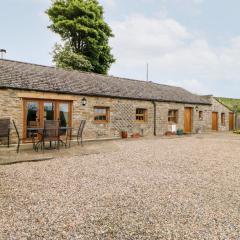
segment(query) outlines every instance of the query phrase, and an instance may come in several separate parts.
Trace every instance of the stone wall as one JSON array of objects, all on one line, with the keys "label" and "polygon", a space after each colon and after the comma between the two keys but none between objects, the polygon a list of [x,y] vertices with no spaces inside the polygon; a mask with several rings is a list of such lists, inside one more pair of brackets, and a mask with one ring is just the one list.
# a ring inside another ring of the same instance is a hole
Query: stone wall
[{"label": "stone wall", "polygon": [[[87,100],[87,105],[82,107],[81,100],[84,96],[79,96],[78,101],[74,101],[73,106],[73,122],[74,126],[78,126],[81,119],[87,120],[86,128],[84,133],[86,138],[93,138],[91,139],[100,138],[119,137],[120,131],[127,130],[130,136],[133,133],[139,133],[145,135],[153,134],[153,103],[146,101],[128,100],[111,98],[93,97],[85,97]],[[99,124],[94,121],[94,107],[108,107],[110,110],[110,118],[108,123]],[[142,108],[147,109],[147,121],[143,123],[138,123],[135,118],[136,108]]]},{"label": "stone wall", "polygon": [[[12,121],[13,119],[18,127],[18,129],[21,136],[22,136],[22,118],[23,120],[22,102],[21,98],[19,98],[14,90],[6,90],[0,89],[0,118],[11,118]],[[11,127],[11,140],[16,139],[16,133],[12,125]]]},{"label": "stone wall", "polygon": [[[212,97],[210,97],[212,102],[212,112],[218,112],[218,127],[219,131],[229,131],[229,114],[231,111],[231,110],[222,104],[214,98]],[[222,125],[221,120],[221,113],[225,113],[225,123],[226,124]]]},{"label": "stone wall", "polygon": [[[92,97],[71,95],[48,93],[42,93],[33,91],[13,90],[6,90],[0,89],[0,118],[9,117],[16,122],[20,135],[22,138],[23,120],[23,99],[30,98],[39,99],[73,101],[73,107],[72,121],[74,129],[77,129],[79,125],[80,120],[88,120],[84,132],[84,138],[87,139],[110,138],[119,137],[122,130],[128,130],[129,136],[134,133],[139,133],[145,135],[153,135],[153,104],[149,101],[128,100],[112,98]],[[94,122],[94,107],[97,106],[110,107],[110,118],[108,123],[101,124]],[[143,123],[140,123],[135,120],[135,116],[136,108],[142,108],[147,109],[147,121]],[[14,129],[10,130],[12,134],[11,139],[16,141],[16,136],[15,131]],[[87,105],[83,107],[81,101],[83,97],[86,97],[87,101]],[[74,131],[75,134],[77,130]]]},{"label": "stone wall", "polygon": [[[81,120],[87,120],[84,136],[85,139],[94,139],[119,137],[122,130],[127,130],[129,134],[138,133],[145,136],[154,134],[154,104],[150,101],[128,100],[113,98],[94,97],[47,93],[43,93],[31,91],[13,90],[6,90],[0,89],[0,117],[10,117],[15,120],[21,136],[22,138],[23,118],[23,103],[22,99],[26,98],[47,99],[64,100],[73,102],[73,112],[72,119],[73,127],[77,129]],[[168,122],[168,110],[178,110],[178,120],[176,128],[179,129],[184,129],[184,107],[191,107],[193,112],[192,121],[192,132],[195,133],[200,130],[202,132],[211,131],[212,125],[212,112],[217,111],[219,114],[219,131],[227,131],[229,128],[229,114],[230,110],[213,98],[212,99],[213,106],[175,103],[156,102],[156,131],[157,135],[163,135],[170,129],[170,125]],[[101,124],[94,122],[94,106],[101,107],[108,107],[110,110],[110,117],[109,122]],[[147,121],[143,123],[136,122],[136,108],[142,108],[147,109]],[[226,117],[225,127],[221,125],[221,113],[224,112]],[[87,105],[83,107],[81,101],[83,97],[87,98]],[[199,111],[203,111],[203,119],[199,119]],[[16,139],[15,131],[12,129],[12,139]]]},{"label": "stone wall", "polygon": [[[198,129],[202,132],[205,132],[211,130],[211,122],[210,118],[211,110],[211,106],[205,105],[182,104],[180,103],[166,103],[160,102],[162,103],[157,103],[157,134],[159,135],[163,135],[169,128],[170,130],[170,125],[168,122],[168,111],[171,110],[178,110],[178,120],[176,126],[177,129],[184,129],[184,113],[185,107],[188,107],[192,108],[192,132],[195,133],[199,130]],[[199,111],[203,111],[203,119],[199,119]]]}]

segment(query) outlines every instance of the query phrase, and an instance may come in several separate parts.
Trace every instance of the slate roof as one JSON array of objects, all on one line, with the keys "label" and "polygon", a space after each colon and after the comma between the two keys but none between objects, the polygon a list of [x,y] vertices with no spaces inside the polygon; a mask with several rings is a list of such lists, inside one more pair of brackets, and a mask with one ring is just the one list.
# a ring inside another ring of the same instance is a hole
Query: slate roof
[{"label": "slate roof", "polygon": [[27,63],[8,60],[0,60],[0,88],[6,88],[30,90],[43,91],[59,93],[94,96],[102,96],[143,100],[149,100],[186,103],[201,104],[211,104],[208,100],[200,96],[191,93],[182,88],[154,83],[152,82],[141,81],[90,73],[68,70],[58,69],[54,67],[50,67]]}]

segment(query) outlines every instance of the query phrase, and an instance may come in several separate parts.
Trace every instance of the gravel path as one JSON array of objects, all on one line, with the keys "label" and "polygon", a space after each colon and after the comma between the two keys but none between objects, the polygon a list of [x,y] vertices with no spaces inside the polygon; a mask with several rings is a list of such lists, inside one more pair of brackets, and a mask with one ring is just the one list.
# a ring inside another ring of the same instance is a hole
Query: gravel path
[{"label": "gravel path", "polygon": [[118,151],[69,158],[65,157],[50,161],[33,163],[25,163],[0,167],[0,239],[103,239],[194,239],[240,239],[240,138],[225,136],[211,135],[211,137],[191,137],[171,139],[163,139],[159,138],[130,141],[117,141],[112,143]]}]

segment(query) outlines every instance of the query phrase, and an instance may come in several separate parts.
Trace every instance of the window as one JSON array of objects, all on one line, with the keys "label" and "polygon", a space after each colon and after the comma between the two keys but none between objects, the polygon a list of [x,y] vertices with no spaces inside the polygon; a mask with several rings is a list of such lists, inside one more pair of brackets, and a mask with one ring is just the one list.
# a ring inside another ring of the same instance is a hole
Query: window
[{"label": "window", "polygon": [[199,120],[203,120],[203,111],[199,111]]},{"label": "window", "polygon": [[168,113],[168,122],[171,123],[177,123],[178,117],[178,110],[169,110]]},{"label": "window", "polygon": [[44,107],[44,120],[54,120],[54,111],[55,105],[54,107],[54,102],[45,102],[43,103]]},{"label": "window", "polygon": [[109,108],[107,107],[94,107],[94,118],[95,122],[100,123],[105,123],[109,121]]},{"label": "window", "polygon": [[221,125],[224,126],[225,126],[225,113],[221,113]]},{"label": "window", "polygon": [[138,108],[136,110],[136,121],[143,122],[145,122],[147,117],[147,110],[146,109]]}]

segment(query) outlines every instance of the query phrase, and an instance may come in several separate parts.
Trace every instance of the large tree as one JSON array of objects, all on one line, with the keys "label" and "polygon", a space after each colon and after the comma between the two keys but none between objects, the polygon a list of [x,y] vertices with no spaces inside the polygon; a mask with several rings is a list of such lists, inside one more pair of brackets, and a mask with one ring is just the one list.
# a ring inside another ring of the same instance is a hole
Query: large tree
[{"label": "large tree", "polygon": [[104,20],[103,15],[103,8],[99,4],[97,0],[54,0],[51,7],[46,12],[51,20],[51,24],[49,27],[52,31],[60,35],[63,42],[63,46],[56,45],[53,55],[53,59],[57,66],[71,69],[96,72],[97,73],[107,74],[108,71],[111,65],[115,60],[111,53],[111,49],[109,45],[109,38],[113,37],[112,30]]}]

